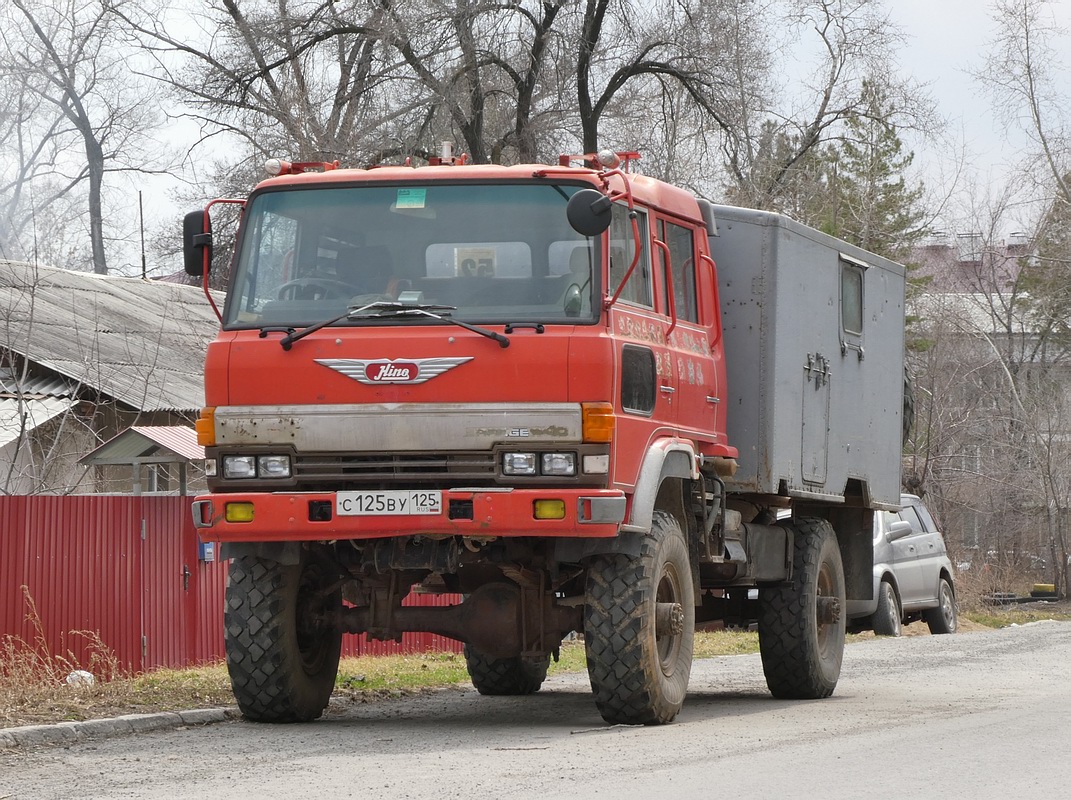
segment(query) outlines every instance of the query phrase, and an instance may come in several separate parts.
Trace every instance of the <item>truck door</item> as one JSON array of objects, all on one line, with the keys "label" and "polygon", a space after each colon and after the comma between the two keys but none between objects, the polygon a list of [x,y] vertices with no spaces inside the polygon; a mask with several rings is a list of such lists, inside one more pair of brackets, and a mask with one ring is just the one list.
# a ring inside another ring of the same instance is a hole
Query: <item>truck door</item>
[{"label": "truck door", "polygon": [[[614,448],[615,474],[625,489],[633,485],[649,443],[659,435],[675,435],[677,385],[676,374],[666,338],[666,318],[655,310],[651,255],[649,221],[647,213],[637,207],[635,211],[639,234],[639,260],[610,310],[609,319],[614,340],[618,374],[615,403],[618,419],[617,443]],[[608,239],[608,291],[611,296],[619,290],[635,255],[637,242],[628,207],[615,203]]]},{"label": "truck door", "polygon": [[659,307],[664,316],[667,329],[673,327],[666,340],[676,392],[675,409],[678,428],[682,435],[695,440],[712,440],[716,425],[716,416],[720,387],[710,344],[712,320],[701,319],[697,288],[697,234],[694,227],[661,218],[656,224],[656,259],[659,284]]}]

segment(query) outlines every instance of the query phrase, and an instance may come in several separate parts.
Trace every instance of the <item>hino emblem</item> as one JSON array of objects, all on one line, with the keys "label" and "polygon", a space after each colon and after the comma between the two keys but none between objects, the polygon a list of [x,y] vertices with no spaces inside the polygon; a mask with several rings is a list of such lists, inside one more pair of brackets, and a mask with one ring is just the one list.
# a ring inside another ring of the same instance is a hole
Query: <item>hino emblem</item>
[{"label": "hino emblem", "polygon": [[473,357],[410,359],[375,359],[371,360],[353,359],[317,359],[316,362],[337,371],[346,376],[367,385],[386,384],[417,384],[425,382],[459,365],[471,360]]}]

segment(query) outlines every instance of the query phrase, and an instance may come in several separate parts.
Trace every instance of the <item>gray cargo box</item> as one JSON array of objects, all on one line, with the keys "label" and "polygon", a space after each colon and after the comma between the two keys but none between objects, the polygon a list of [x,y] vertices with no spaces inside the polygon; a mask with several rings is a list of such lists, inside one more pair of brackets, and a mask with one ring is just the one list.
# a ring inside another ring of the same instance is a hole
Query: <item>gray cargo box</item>
[{"label": "gray cargo box", "polygon": [[774,213],[711,204],[704,210],[717,222],[717,235],[710,237],[711,252],[717,266],[727,367],[728,442],[739,449],[739,470],[727,484],[728,491],[777,494],[841,504],[846,495],[858,496],[870,508],[899,507],[902,439],[905,269],[901,266]]}]

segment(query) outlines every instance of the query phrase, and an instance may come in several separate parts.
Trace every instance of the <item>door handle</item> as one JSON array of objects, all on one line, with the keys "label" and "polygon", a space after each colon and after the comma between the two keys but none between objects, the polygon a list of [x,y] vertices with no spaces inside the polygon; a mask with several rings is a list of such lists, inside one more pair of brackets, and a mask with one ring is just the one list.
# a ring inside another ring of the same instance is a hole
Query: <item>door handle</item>
[{"label": "door handle", "polygon": [[183,580],[183,587],[184,591],[188,591],[189,587],[190,578],[192,574],[190,570],[186,564],[184,564],[181,575]]}]

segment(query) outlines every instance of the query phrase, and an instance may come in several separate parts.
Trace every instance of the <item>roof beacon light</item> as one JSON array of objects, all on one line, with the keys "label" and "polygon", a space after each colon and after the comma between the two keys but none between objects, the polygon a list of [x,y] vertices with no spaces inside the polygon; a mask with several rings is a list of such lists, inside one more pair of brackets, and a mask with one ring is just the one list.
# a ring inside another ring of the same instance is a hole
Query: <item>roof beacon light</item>
[{"label": "roof beacon light", "polygon": [[621,160],[617,153],[608,149],[603,149],[597,152],[597,159],[601,165],[609,169],[613,169],[619,166],[621,162]]},{"label": "roof beacon light", "polygon": [[339,169],[340,161],[328,162],[291,162],[276,158],[266,160],[264,167],[269,176],[276,176],[290,174],[297,175],[309,172],[324,172]]},{"label": "roof beacon light", "polygon": [[452,161],[453,157],[453,146],[451,142],[443,141],[441,148],[441,158],[444,163],[448,163]]}]

